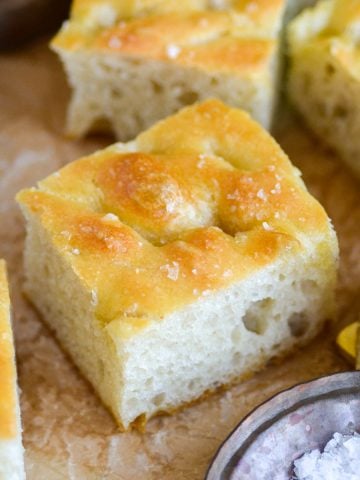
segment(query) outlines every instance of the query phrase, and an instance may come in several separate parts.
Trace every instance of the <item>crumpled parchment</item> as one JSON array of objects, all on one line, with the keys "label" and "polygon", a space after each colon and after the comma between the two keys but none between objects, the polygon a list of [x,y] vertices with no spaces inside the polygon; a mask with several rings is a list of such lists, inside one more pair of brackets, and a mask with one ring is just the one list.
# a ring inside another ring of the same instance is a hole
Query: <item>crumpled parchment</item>
[{"label": "crumpled parchment", "polygon": [[328,328],[308,347],[293,355],[279,365],[272,365],[252,379],[224,393],[215,395],[173,416],[157,418],[149,422],[146,433],[120,433],[112,418],[63,352],[22,295],[22,276],[23,220],[13,198],[19,189],[31,185],[68,162],[109,143],[111,138],[94,138],[73,142],[63,136],[64,119],[69,93],[61,66],[43,41],[18,52],[0,55],[0,255],[8,261],[11,284],[17,350],[27,476],[28,480],[74,479],[79,480],[199,480],[203,478],[208,464],[225,437],[250,410],[277,392],[296,383],[328,373],[351,368],[338,355],[333,345],[336,333],[341,327],[357,318],[359,310],[360,274],[360,185],[333,155],[321,148],[317,141],[290,116],[279,127],[278,139],[292,160],[303,172],[305,181],[312,192],[323,204],[332,218],[339,235],[341,251],[339,294],[339,323]]}]

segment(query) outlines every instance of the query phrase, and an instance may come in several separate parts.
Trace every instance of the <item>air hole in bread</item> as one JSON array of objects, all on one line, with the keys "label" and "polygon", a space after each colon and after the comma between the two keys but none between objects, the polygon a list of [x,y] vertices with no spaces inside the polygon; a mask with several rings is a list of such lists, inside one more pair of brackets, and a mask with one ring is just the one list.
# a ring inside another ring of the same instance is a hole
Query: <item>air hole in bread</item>
[{"label": "air hole in bread", "polygon": [[199,378],[197,378],[192,380],[188,383],[188,387],[190,391],[194,390],[201,382],[201,379]]},{"label": "air hole in bread", "polygon": [[199,100],[199,96],[198,92],[193,91],[189,90],[182,93],[178,98],[182,105],[190,105],[198,101]]},{"label": "air hole in bread", "polygon": [[288,324],[290,331],[292,335],[293,336],[297,338],[303,336],[307,331],[309,327],[309,320],[305,312],[299,312],[291,315],[288,320]]},{"label": "air hole in bread", "polygon": [[337,105],[334,107],[333,114],[334,116],[338,118],[345,118],[348,116],[349,112],[349,111],[345,106],[341,105]]},{"label": "air hole in bread", "polygon": [[302,77],[302,84],[304,92],[305,93],[309,92],[312,86],[312,80],[311,76],[306,73],[304,73]]},{"label": "air hole in bread", "polygon": [[232,362],[234,365],[238,365],[240,363],[242,356],[241,352],[235,352],[232,357]]},{"label": "air hole in bread", "polygon": [[324,116],[326,113],[326,108],[323,102],[316,102],[315,105],[315,107],[317,111],[320,116]]},{"label": "air hole in bread", "polygon": [[145,386],[146,388],[150,388],[152,387],[154,382],[153,383],[153,378],[151,377],[152,378],[148,378],[145,382]]},{"label": "air hole in bread", "polygon": [[116,88],[112,88],[114,89],[111,89],[111,93],[112,97],[114,97],[118,99],[122,98],[123,96],[123,92],[120,90]]},{"label": "air hole in bread", "polygon": [[163,86],[156,81],[154,80],[151,81],[152,88],[154,92],[154,93],[158,94],[163,93],[164,89]]},{"label": "air hole in bread", "polygon": [[328,76],[332,76],[335,72],[335,69],[333,65],[329,63],[326,66],[326,73]]},{"label": "air hole in bread", "polygon": [[100,133],[109,134],[112,130],[112,125],[110,120],[104,117],[98,117],[92,122],[91,131],[94,133]]},{"label": "air hole in bread", "polygon": [[245,314],[242,320],[244,325],[247,330],[257,334],[261,334],[265,332],[267,325],[267,320],[269,313],[270,309],[274,302],[271,298],[265,298],[254,303],[248,310]]},{"label": "air hole in bread", "polygon": [[313,295],[313,292],[318,288],[316,282],[313,280],[305,280],[301,282],[300,287],[306,298],[307,297]]},{"label": "air hole in bread", "polygon": [[158,394],[152,398],[152,403],[156,406],[158,407],[163,404],[165,399],[165,394],[163,393],[159,393],[161,394]]},{"label": "air hole in bread", "polygon": [[240,326],[236,326],[233,330],[231,336],[232,342],[236,345],[240,342],[241,338],[241,328]]},{"label": "air hole in bread", "polygon": [[98,365],[98,369],[99,375],[101,379],[104,379],[105,373],[105,367],[104,362],[100,359],[99,358]]}]

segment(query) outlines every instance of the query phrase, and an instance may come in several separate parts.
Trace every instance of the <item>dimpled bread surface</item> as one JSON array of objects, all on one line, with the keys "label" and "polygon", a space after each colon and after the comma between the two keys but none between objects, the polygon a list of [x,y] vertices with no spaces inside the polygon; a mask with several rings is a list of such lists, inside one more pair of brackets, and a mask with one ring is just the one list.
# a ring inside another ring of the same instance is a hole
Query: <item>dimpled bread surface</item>
[{"label": "dimpled bread surface", "polygon": [[206,392],[246,377],[265,365],[270,358],[283,355],[310,340],[334,314],[334,291],[338,250],[336,237],[325,211],[307,191],[299,175],[275,141],[245,112],[230,108],[215,99],[188,108],[156,125],[129,143],[119,143],[73,163],[39,183],[38,188],[21,191],[17,197],[27,221],[27,237],[25,251],[26,291],[29,297],[123,428],[140,424],[158,412],[169,412],[200,397]]},{"label": "dimpled bread surface", "polygon": [[20,415],[16,382],[16,372],[14,348],[10,317],[10,304],[6,273],[5,261],[0,260],[0,480],[22,480],[25,478],[23,460],[23,450],[21,440],[21,436]]},{"label": "dimpled bread surface", "polygon": [[73,90],[73,94],[68,115],[68,133],[73,136],[80,136],[91,130],[112,129],[120,140],[130,139],[159,120],[177,111],[182,107],[210,97],[216,97],[233,106],[244,108],[266,127],[270,127],[277,95],[279,37],[286,0],[239,0],[227,1],[189,0],[185,1],[171,0],[122,1],[118,0],[75,0],[70,17],[52,43],[52,47],[60,55]]},{"label": "dimpled bread surface", "polygon": [[313,8],[303,12],[289,27],[289,39],[291,60],[290,83],[289,90],[292,101],[313,131],[322,139],[325,144],[335,149],[356,175],[360,176],[360,4],[359,0],[323,0]]}]

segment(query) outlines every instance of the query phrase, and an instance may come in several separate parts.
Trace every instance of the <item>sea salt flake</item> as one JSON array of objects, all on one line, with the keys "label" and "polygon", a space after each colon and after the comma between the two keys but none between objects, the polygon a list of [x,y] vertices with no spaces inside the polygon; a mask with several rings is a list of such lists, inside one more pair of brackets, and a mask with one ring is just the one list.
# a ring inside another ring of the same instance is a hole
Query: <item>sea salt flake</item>
[{"label": "sea salt flake", "polygon": [[174,44],[169,44],[166,49],[167,56],[172,59],[176,59],[180,53],[181,52],[181,48],[178,46]]},{"label": "sea salt flake", "polygon": [[102,217],[104,219],[102,220],[109,221],[118,221],[119,219],[116,214],[108,213]]},{"label": "sea salt flake", "polygon": [[111,36],[108,42],[108,46],[111,48],[117,49],[121,47],[122,46],[122,42],[121,41],[118,37],[114,36]]},{"label": "sea salt flake", "polygon": [[110,27],[114,25],[117,19],[117,13],[116,9],[109,4],[105,4],[103,5],[96,5],[93,9],[91,17],[96,21],[99,26],[104,27]]},{"label": "sea salt flake", "polygon": [[249,13],[253,13],[257,11],[259,7],[255,2],[251,2],[249,3],[248,3],[246,7],[246,11]]},{"label": "sea salt flake", "polygon": [[68,240],[70,240],[72,236],[71,232],[67,231],[68,230],[64,230],[59,233]]},{"label": "sea salt flake", "polygon": [[358,480],[360,469],[360,436],[357,432],[352,435],[343,435],[339,433],[335,433],[332,438],[325,447],[323,453],[316,449],[304,454],[303,456],[294,462],[294,480]]},{"label": "sea salt flake", "polygon": [[79,255],[80,254],[80,250],[78,248],[74,248],[73,250],[72,248],[72,253],[75,255]]},{"label": "sea salt flake", "polygon": [[234,200],[238,199],[239,195],[239,191],[237,189],[232,193],[227,194],[226,198],[230,200]]},{"label": "sea salt flake", "polygon": [[263,222],[262,223],[263,229],[267,231],[271,231],[272,229],[272,228],[269,224],[269,223],[265,221]]},{"label": "sea salt flake", "polygon": [[179,264],[179,263],[175,261],[173,261],[172,264],[166,264],[160,267],[161,272],[162,271],[165,271],[167,274],[167,278],[168,278],[173,281],[177,281],[179,274],[179,269],[180,271]]},{"label": "sea salt flake", "polygon": [[264,190],[262,189],[260,189],[257,193],[257,197],[264,201],[267,200],[267,196]]},{"label": "sea salt flake", "polygon": [[136,310],[137,312],[139,306],[138,303],[135,303],[130,306],[130,307],[126,309],[126,314],[132,314],[136,313]]},{"label": "sea salt flake", "polygon": [[272,190],[270,190],[271,194],[279,194],[281,191],[281,184],[278,182],[277,182]]},{"label": "sea salt flake", "polygon": [[91,303],[93,306],[97,306],[98,304],[98,298],[97,291],[93,289],[92,291],[91,289]]}]

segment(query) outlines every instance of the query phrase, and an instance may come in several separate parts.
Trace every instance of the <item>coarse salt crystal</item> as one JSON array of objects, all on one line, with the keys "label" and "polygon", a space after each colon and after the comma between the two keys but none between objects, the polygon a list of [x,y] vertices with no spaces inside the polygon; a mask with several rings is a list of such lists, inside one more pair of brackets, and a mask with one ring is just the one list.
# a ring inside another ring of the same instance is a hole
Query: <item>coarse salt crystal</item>
[{"label": "coarse salt crystal", "polygon": [[117,12],[115,8],[108,4],[102,5],[96,5],[93,9],[90,16],[96,23],[102,27],[110,27],[114,25],[117,19]]},{"label": "coarse salt crystal", "polygon": [[178,46],[174,44],[171,44],[167,46],[166,51],[168,57],[173,59],[177,58],[181,51],[181,48]]},{"label": "coarse salt crystal", "polygon": [[281,184],[278,182],[277,182],[274,187],[270,192],[272,193],[270,194],[279,194],[281,191]]},{"label": "coarse salt crystal", "polygon": [[97,291],[95,290],[91,290],[91,303],[94,307],[95,306],[98,304],[98,298]]},{"label": "coarse salt crystal", "polygon": [[64,230],[60,232],[61,235],[68,239],[72,238],[71,237],[71,233],[69,231],[65,230]]},{"label": "coarse salt crystal", "polygon": [[108,213],[102,217],[104,219],[102,220],[109,221],[118,221],[119,219],[116,214]]},{"label": "coarse salt crystal", "polygon": [[257,197],[264,201],[267,199],[267,196],[263,189],[260,189],[257,193]]},{"label": "coarse salt crystal", "polygon": [[125,313],[130,315],[135,313],[138,309],[138,303],[136,303],[132,304],[129,308],[127,308]]},{"label": "coarse salt crystal", "polygon": [[117,49],[121,47],[122,46],[122,42],[121,41],[118,37],[114,36],[111,36],[108,42],[108,46],[111,48]]},{"label": "coarse salt crystal", "polygon": [[170,280],[175,281],[178,279],[179,273],[179,266],[178,262],[174,261],[173,260],[172,264],[167,264],[160,267],[160,270],[165,271],[167,274],[167,276]]},{"label": "coarse salt crystal", "polygon": [[246,7],[246,11],[249,13],[253,13],[258,10],[259,6],[254,2],[250,2]]},{"label": "coarse salt crystal", "polygon": [[267,223],[269,222],[264,221],[262,224],[264,230],[269,231],[273,230],[272,229],[272,227]]},{"label": "coarse salt crystal", "polygon": [[80,254],[80,250],[78,248],[74,248],[73,250],[72,248],[72,253],[75,255],[79,255]]},{"label": "coarse salt crystal", "polygon": [[239,191],[237,189],[232,193],[227,194],[226,198],[230,200],[234,200],[238,199],[239,195]]},{"label": "coarse salt crystal", "polygon": [[343,435],[339,433],[335,433],[332,438],[325,447],[323,453],[316,449],[306,453],[300,458],[294,462],[294,480],[355,480],[359,479],[360,465],[360,436],[357,432],[352,435]]}]

